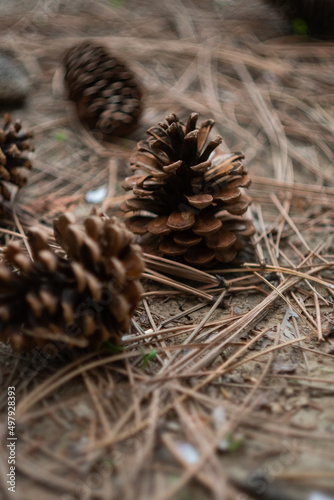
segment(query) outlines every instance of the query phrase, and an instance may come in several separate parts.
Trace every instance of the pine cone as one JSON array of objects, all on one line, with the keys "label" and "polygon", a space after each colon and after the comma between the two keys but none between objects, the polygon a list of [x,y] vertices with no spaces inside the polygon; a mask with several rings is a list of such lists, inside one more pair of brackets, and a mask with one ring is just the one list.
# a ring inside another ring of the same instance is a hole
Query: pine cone
[{"label": "pine cone", "polygon": [[332,0],[265,0],[265,2],[280,10],[285,17],[297,28],[296,23],[302,22],[306,24],[303,29],[307,30],[305,34],[321,38],[332,38],[334,35],[334,1]]},{"label": "pine cone", "polygon": [[85,230],[81,230],[71,214],[65,214],[54,222],[55,238],[68,254],[67,258],[54,251],[48,244],[46,235],[36,227],[30,230],[29,239],[34,261],[24,252],[17,242],[9,244],[4,252],[6,260],[18,269],[19,273],[13,272],[7,264],[0,264],[0,341],[9,340],[16,351],[29,350],[36,346],[41,347],[51,341],[61,341],[70,346],[99,348],[103,342],[112,337],[117,341],[122,333],[128,331],[131,317],[138,303],[142,290],[139,280],[143,269],[143,262],[139,245],[133,244],[133,235],[121,222],[114,218],[103,220],[95,215],[85,219]]},{"label": "pine cone", "polygon": [[5,114],[3,126],[0,130],[0,193],[5,200],[11,200],[16,192],[17,188],[21,188],[26,184],[29,171],[32,167],[31,161],[28,158],[28,151],[33,150],[28,139],[32,138],[32,133],[21,130],[21,126],[20,121],[11,122],[11,118],[9,114]]},{"label": "pine cone", "polygon": [[71,48],[65,55],[63,61],[65,69],[65,82],[71,100],[75,101],[78,114],[82,122],[87,124],[90,129],[94,129],[102,133],[104,139],[108,140],[113,136],[126,136],[136,127],[142,110],[141,103],[142,93],[135,76],[124,63],[110,53],[103,47],[90,42],[84,42]]},{"label": "pine cone", "polygon": [[138,142],[138,150],[133,159],[132,167],[136,174],[124,180],[123,187],[127,190],[132,190],[134,196],[127,199],[121,208],[127,212],[132,212],[129,219],[129,226],[134,233],[144,235],[148,233],[158,238],[160,252],[168,258],[180,258],[195,266],[212,266],[218,262],[227,263],[233,261],[242,245],[242,240],[255,232],[251,222],[241,217],[246,211],[251,200],[241,189],[249,186],[250,180],[242,163],[243,155],[239,153],[220,155],[213,159],[211,154],[223,140],[219,135],[207,143],[208,136],[214,124],[214,120],[206,120],[198,129],[196,125],[199,114],[192,112],[185,126],[174,113],[166,118],[166,123],[161,123],[147,131],[149,139]]}]

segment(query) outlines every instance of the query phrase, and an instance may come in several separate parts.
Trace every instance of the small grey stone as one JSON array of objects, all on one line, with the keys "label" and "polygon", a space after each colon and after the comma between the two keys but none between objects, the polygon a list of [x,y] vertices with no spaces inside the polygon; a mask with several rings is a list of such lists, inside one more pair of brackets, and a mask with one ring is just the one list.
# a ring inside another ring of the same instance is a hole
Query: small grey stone
[{"label": "small grey stone", "polygon": [[30,83],[28,77],[20,66],[8,56],[0,52],[0,102],[12,104],[11,103],[23,101],[26,96],[27,95]]},{"label": "small grey stone", "polygon": [[234,311],[236,315],[241,315],[243,313],[243,309],[242,309],[239,307],[234,307]]}]

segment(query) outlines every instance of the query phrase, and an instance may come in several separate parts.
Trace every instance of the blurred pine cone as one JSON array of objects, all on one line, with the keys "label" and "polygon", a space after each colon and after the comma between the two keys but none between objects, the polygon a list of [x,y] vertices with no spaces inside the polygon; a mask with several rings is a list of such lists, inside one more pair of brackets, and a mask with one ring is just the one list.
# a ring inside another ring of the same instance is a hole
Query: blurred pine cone
[{"label": "blurred pine cone", "polygon": [[263,0],[267,3],[280,10],[292,25],[296,34],[303,34],[321,38],[332,38],[334,35],[334,0]]},{"label": "blurred pine cone", "polygon": [[40,229],[32,228],[29,234],[29,242],[34,260],[33,262],[17,242],[10,243],[5,250],[5,259],[20,272],[13,272],[8,264],[0,264],[0,341],[9,340],[16,351],[29,350],[36,346],[41,347],[52,341],[61,341],[70,346],[98,348],[112,336],[116,341],[129,328],[131,317],[139,301],[142,290],[139,280],[143,269],[143,262],[139,245],[133,244],[133,235],[123,223],[114,218],[103,220],[95,215],[85,219],[85,230],[80,229],[71,214],[65,214],[54,222],[55,238],[68,254],[67,258],[57,253],[48,244],[46,235]]},{"label": "blurred pine cone", "polygon": [[63,61],[65,69],[65,83],[69,94],[69,98],[75,102],[78,115],[82,122],[87,124],[89,128],[100,132],[106,141],[113,136],[126,136],[136,127],[142,110],[141,101],[142,93],[135,76],[123,62],[108,52],[104,47],[88,41],[74,46],[66,52]]},{"label": "blurred pine cone", "polygon": [[223,140],[219,135],[208,143],[208,136],[214,124],[214,120],[206,120],[198,129],[196,125],[199,114],[192,112],[185,126],[176,115],[172,114],[166,118],[166,123],[160,123],[147,131],[149,138],[138,143],[138,150],[134,156],[132,165],[135,175],[124,180],[123,187],[127,190],[133,190],[133,195],[123,204],[122,209],[127,212],[132,212],[129,219],[129,226],[133,232],[141,235],[150,234],[159,239],[159,251],[168,258],[180,258],[191,264],[197,266],[212,266],[218,262],[227,263],[233,261],[242,246],[243,240],[248,238],[255,232],[252,223],[240,216],[246,212],[251,200],[240,188],[248,188],[250,180],[242,162],[243,155],[239,153],[210,155]]},{"label": "blurred pine cone", "polygon": [[8,113],[4,115],[3,127],[0,130],[0,195],[6,200],[12,200],[17,190],[26,184],[29,171],[32,167],[31,161],[28,158],[28,152],[32,150],[29,140],[32,136],[31,132],[22,130],[20,121],[18,119],[12,124],[10,115]]}]

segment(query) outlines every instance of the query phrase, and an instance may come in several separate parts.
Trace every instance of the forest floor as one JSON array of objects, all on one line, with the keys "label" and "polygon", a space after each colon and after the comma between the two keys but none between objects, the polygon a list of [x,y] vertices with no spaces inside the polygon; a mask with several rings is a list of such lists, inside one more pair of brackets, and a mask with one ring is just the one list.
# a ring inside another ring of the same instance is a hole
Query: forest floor
[{"label": "forest floor", "polygon": [[[257,229],[252,253],[243,267],[213,272],[225,278],[225,284],[195,282],[196,272],[185,288],[180,277],[159,283],[152,276],[144,282],[145,292],[122,352],[81,353],[61,351],[54,360],[38,352],[18,356],[7,346],[1,346],[1,396],[0,497],[12,498],[6,482],[8,470],[6,440],[7,386],[16,386],[17,450],[16,499],[77,500],[137,499],[142,500],[243,500],[254,498],[273,500],[323,500],[334,494],[334,389],[333,385],[334,209],[334,140],[333,43],[295,37],[276,13],[254,0],[171,0],[165,2],[138,0],[22,0],[14,2],[1,0],[0,47],[22,62],[33,84],[24,108],[11,112],[34,132],[34,168],[27,187],[21,189],[6,229],[0,229],[2,243],[18,239],[24,242],[27,224],[39,225],[52,235],[52,220],[67,209],[80,218],[90,213],[93,205],[86,202],[86,193],[106,185],[108,194],[97,207],[110,214],[117,199],[124,196],[120,183],[129,172],[128,160],[139,139],[145,137],[145,130],[173,112],[183,118],[197,110],[201,120],[213,118],[226,150],[243,152],[253,181],[249,191],[254,201],[250,210]],[[66,100],[61,63],[63,51],[85,38],[99,40],[128,63],[145,88],[144,111],[139,129],[127,138],[100,144],[77,120],[72,103]]]}]

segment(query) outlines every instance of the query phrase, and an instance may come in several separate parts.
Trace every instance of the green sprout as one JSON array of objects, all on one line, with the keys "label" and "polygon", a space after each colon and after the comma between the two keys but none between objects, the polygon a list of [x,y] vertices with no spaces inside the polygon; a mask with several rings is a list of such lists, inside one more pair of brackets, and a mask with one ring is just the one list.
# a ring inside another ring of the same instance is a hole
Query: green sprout
[{"label": "green sprout", "polygon": [[302,36],[308,36],[309,32],[307,24],[302,18],[297,18],[292,21],[292,22],[294,33],[294,34]]},{"label": "green sprout", "polygon": [[125,349],[124,347],[113,343],[109,341],[103,344],[103,348],[108,352],[112,354],[115,354],[123,352]]},{"label": "green sprout", "polygon": [[120,7],[124,4],[125,0],[109,0],[109,4],[114,7]]},{"label": "green sprout", "polygon": [[177,500],[195,500],[192,492],[191,492],[187,490],[182,490],[178,493]]},{"label": "green sprout", "polygon": [[112,470],[113,466],[114,468],[114,463],[112,459],[107,459],[109,458],[105,459],[101,462],[101,466],[102,465],[107,469]]},{"label": "green sprout", "polygon": [[67,140],[67,135],[65,131],[64,130],[60,130],[55,133],[55,139],[59,142],[63,142]]},{"label": "green sprout", "polygon": [[147,367],[151,360],[152,360],[156,357],[157,353],[157,351],[158,350],[154,349],[153,350],[143,356],[141,363],[141,368],[145,369]]},{"label": "green sprout", "polygon": [[243,437],[239,435],[228,434],[226,437],[226,442],[227,440],[228,447],[227,447],[229,452],[236,452],[242,446],[243,442]]}]

